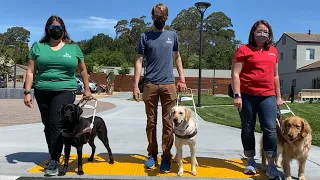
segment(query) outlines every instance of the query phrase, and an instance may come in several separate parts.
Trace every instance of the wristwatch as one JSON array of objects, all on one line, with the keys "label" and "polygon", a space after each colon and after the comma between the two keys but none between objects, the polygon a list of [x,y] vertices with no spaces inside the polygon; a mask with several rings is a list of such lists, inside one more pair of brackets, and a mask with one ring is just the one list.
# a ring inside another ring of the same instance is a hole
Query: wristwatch
[{"label": "wristwatch", "polygon": [[235,93],[234,96],[234,98],[241,98],[241,94],[239,93]]},{"label": "wristwatch", "polygon": [[30,94],[32,92],[28,91],[24,91],[24,95]]}]

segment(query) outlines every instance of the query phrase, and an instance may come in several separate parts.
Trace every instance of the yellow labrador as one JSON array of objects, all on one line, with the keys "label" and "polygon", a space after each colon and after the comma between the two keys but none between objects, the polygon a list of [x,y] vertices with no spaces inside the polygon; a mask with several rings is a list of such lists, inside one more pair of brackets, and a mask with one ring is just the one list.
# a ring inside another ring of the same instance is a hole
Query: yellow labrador
[{"label": "yellow labrador", "polygon": [[188,145],[190,149],[191,155],[191,173],[196,176],[196,166],[198,166],[198,163],[196,157],[196,140],[197,128],[195,122],[192,120],[191,115],[191,109],[184,107],[180,106],[176,106],[172,108],[170,115],[171,119],[174,123],[175,143],[176,151],[176,155],[173,161],[178,162],[179,168],[178,172],[178,176],[183,176],[183,166],[182,157],[183,159],[182,149],[183,145]]}]

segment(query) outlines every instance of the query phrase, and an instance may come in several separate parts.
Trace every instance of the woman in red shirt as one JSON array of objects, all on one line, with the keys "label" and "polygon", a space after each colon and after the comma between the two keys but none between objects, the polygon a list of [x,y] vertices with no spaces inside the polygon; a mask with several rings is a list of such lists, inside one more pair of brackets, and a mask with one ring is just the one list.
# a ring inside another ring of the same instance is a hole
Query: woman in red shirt
[{"label": "woman in red shirt", "polygon": [[273,34],[271,26],[265,20],[258,20],[252,27],[249,36],[249,44],[241,45],[236,51],[233,59],[232,70],[232,87],[234,95],[234,106],[237,107],[240,115],[242,128],[241,137],[245,156],[248,157],[248,162],[244,171],[245,174],[256,174],[254,157],[256,153],[255,150],[255,138],[254,133],[256,121],[256,115],[258,114],[260,125],[264,135],[263,141],[264,149],[267,155],[268,161],[267,171],[266,173],[269,178],[279,178],[280,174],[274,162],[277,147],[276,124],[277,106],[282,104],[281,94],[280,92],[278,70],[278,53],[275,47],[273,45]]}]

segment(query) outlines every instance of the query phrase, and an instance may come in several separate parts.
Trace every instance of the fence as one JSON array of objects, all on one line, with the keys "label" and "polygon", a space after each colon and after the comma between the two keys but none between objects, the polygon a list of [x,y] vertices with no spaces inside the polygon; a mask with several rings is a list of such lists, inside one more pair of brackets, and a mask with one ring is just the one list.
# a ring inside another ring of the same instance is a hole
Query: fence
[{"label": "fence", "polygon": [[[214,78],[205,77],[201,78],[201,89],[202,93],[209,94],[213,94],[213,83],[215,79],[215,86],[214,93],[217,94],[227,94],[228,85],[230,84],[231,80],[230,78]],[[121,92],[119,91],[125,92],[132,91],[133,89],[134,76],[130,75],[115,75],[114,87],[114,91],[116,91]],[[192,89],[194,93],[197,93],[198,87],[198,77],[186,77],[186,83],[188,87]],[[106,84],[106,78],[107,74],[103,73],[90,73],[90,78],[95,81],[99,84]],[[176,81],[178,81],[178,77],[176,77]]]}]

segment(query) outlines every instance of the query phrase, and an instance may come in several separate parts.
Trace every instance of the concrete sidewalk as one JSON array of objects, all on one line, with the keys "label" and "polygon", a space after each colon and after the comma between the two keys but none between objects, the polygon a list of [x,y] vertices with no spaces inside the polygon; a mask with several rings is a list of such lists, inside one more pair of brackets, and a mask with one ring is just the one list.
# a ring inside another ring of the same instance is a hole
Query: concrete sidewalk
[{"label": "concrete sidewalk", "polygon": [[[43,174],[31,174],[26,172],[37,164],[42,162],[48,158],[46,145],[43,130],[43,125],[39,123],[35,124],[20,125],[5,127],[0,127],[0,180],[5,179],[3,175],[12,176],[12,179],[16,179],[21,176],[33,176],[43,177]],[[116,154],[139,154],[146,155],[147,140],[145,133],[146,118],[144,111],[144,103],[125,100],[131,97],[132,93],[121,93],[105,98],[100,98],[99,101],[114,103],[117,107],[97,114],[105,119],[108,129],[108,134],[112,151]],[[197,140],[197,157],[211,157],[225,159],[235,158],[239,159],[243,158],[243,153],[240,135],[240,130],[235,128],[210,123],[203,120],[199,117],[198,125],[199,129]],[[309,180],[320,180],[320,148],[312,146],[306,166],[306,178]],[[159,177],[134,177],[104,176],[104,177],[84,175],[81,179],[85,178],[124,179],[151,179]],[[158,142],[161,142],[161,106],[159,106],[158,115]],[[105,148],[99,140],[95,141],[97,147],[96,154],[102,153],[106,152]],[[297,177],[297,162],[291,163],[293,177]],[[89,145],[84,145],[83,154],[90,154],[91,150]],[[256,139],[257,155],[259,150],[259,142],[261,135],[257,133]],[[184,148],[183,157],[190,156],[188,148]],[[77,178],[77,175],[66,175],[65,178]],[[260,162],[260,157],[256,155],[257,162]],[[175,148],[173,145],[172,152],[175,155]],[[72,148],[72,153],[76,153],[75,148]],[[159,152],[161,153],[161,147],[159,144]],[[192,118],[196,119],[194,113]],[[164,177],[159,178],[162,179],[169,179]],[[199,179],[195,177],[191,179]],[[173,177],[168,178],[173,179]]]}]

